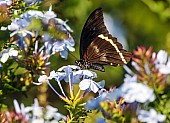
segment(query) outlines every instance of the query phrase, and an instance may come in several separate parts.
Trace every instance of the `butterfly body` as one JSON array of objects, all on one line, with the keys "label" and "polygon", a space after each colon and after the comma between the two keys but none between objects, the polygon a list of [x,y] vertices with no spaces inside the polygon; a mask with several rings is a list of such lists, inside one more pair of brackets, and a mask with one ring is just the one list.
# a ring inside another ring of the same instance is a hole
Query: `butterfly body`
[{"label": "butterfly body", "polygon": [[76,63],[78,65],[82,68],[85,69],[93,69],[98,70],[104,72],[105,70],[103,66],[104,65],[108,65],[115,66],[127,64],[130,61],[131,53],[123,49],[122,45],[117,41],[117,38],[111,36],[108,31],[105,25],[104,24],[103,17],[103,13],[101,8],[100,8],[98,9],[97,9],[93,12],[92,13],[87,20],[83,28],[80,41],[80,60],[77,60]]},{"label": "butterfly body", "polygon": [[81,59],[82,60],[77,60],[75,61],[77,65],[81,67],[83,69],[91,69],[89,68],[97,70],[104,72],[105,70],[103,66],[104,65],[101,65],[97,63],[92,63],[88,61]]}]

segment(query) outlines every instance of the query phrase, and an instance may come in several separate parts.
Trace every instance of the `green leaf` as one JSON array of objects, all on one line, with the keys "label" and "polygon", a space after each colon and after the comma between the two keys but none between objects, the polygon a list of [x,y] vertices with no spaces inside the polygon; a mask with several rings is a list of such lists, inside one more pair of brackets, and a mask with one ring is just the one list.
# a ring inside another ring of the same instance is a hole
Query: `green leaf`
[{"label": "green leaf", "polygon": [[17,69],[16,70],[14,73],[14,75],[17,75],[24,74],[26,70],[25,68],[20,67]]},{"label": "green leaf", "polygon": [[[20,91],[16,88],[15,88],[9,84],[5,83],[7,84],[4,84],[4,86],[6,89],[14,90],[12,91],[18,92]],[[8,91],[9,91],[10,90],[8,90]]]},{"label": "green leaf", "polygon": [[13,62],[13,64],[9,66],[9,69],[16,69],[18,66],[19,65],[15,62]]}]

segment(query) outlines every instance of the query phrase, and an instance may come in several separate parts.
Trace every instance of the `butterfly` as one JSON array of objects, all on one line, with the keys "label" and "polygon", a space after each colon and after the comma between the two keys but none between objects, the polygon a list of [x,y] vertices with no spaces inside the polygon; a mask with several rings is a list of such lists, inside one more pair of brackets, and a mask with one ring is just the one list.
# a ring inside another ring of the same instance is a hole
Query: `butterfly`
[{"label": "butterfly", "polygon": [[80,43],[80,60],[76,60],[75,63],[83,69],[93,69],[98,70],[104,72],[105,70],[103,65],[107,65],[116,66],[127,64],[130,61],[131,57],[131,52],[124,50],[122,44],[117,41],[117,38],[113,37],[112,36],[108,31],[104,23],[103,17],[103,13],[102,8],[98,8],[91,13],[86,22],[84,26],[81,34]]}]

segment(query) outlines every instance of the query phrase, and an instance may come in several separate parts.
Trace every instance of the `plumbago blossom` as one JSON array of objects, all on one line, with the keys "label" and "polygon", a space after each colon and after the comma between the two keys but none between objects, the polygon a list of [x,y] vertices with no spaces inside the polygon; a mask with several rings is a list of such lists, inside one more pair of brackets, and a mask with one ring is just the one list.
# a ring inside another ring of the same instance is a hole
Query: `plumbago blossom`
[{"label": "plumbago blossom", "polygon": [[[6,5],[10,6],[12,4],[12,0],[0,0],[0,5]],[[37,2],[41,0],[24,0],[25,2],[31,5],[35,4]]]},{"label": "plumbago blossom", "polygon": [[30,123],[57,123],[62,120],[65,121],[66,121],[66,116],[62,115],[64,114],[59,113],[57,108],[51,107],[53,106],[48,105],[45,107],[41,107],[39,104],[37,99],[34,99],[34,104],[31,106],[26,106],[25,108],[24,104],[19,105],[17,101],[18,100],[14,100],[14,107],[15,111],[11,110],[12,111],[7,111],[6,114],[6,119],[5,123],[19,122]]},{"label": "plumbago blossom", "polygon": [[[38,82],[40,83],[35,83],[34,81],[34,84],[39,85],[43,83],[47,83],[52,87],[49,81],[50,80],[55,79],[58,84],[60,88],[63,93],[63,96],[66,96],[63,90],[61,85],[61,81],[63,80],[68,83],[69,83],[70,89],[73,89],[73,84],[78,84],[79,82],[79,86],[80,90],[88,91],[89,92],[91,91],[95,93],[99,91],[99,90],[103,88],[105,83],[104,80],[100,82],[96,82],[92,80],[97,77],[96,73],[89,70],[81,70],[79,66],[73,65],[67,65],[69,66],[64,66],[58,69],[57,72],[53,71],[51,71],[49,76],[43,75],[39,77]],[[58,92],[57,94],[59,95]],[[85,93],[87,93],[86,91]]]},{"label": "plumbago blossom", "polygon": [[[149,102],[151,103],[154,101],[155,104],[157,104],[161,107],[161,106],[164,107],[164,103],[167,104],[164,101],[163,105],[159,105],[161,103],[157,100],[153,101],[157,98],[159,98],[160,100],[159,93],[163,94],[162,93],[163,91],[166,87],[166,82],[167,76],[169,73],[168,67],[169,63],[167,51],[161,50],[157,53],[152,52],[152,48],[151,46],[148,50],[144,47],[138,47],[137,50],[134,50],[134,55],[132,59],[132,66],[135,68],[136,72],[131,71],[127,66],[124,67],[127,72],[124,79],[125,83],[124,84],[126,89],[124,90],[128,93],[124,95],[125,101],[127,101],[131,103],[135,101],[142,103],[145,103],[145,107],[143,110],[141,105],[139,110],[137,111],[138,119],[139,121],[149,123],[153,123],[164,122],[166,119],[166,115],[160,114],[157,113],[155,109],[151,109],[153,108],[152,106],[148,112],[145,109],[147,105],[149,108]],[[164,111],[159,108],[155,107],[155,108],[159,109],[159,113]],[[157,97],[156,97],[154,93],[156,93]]]},{"label": "plumbago blossom", "polygon": [[[49,28],[46,28],[47,30],[43,32],[43,34],[41,36],[44,43],[44,45],[40,47],[38,51],[36,52],[42,52],[42,50],[44,50],[45,56],[43,57],[47,58],[51,57],[50,56],[55,54],[56,52],[60,52],[61,57],[67,59],[68,53],[68,51],[75,51],[74,47],[75,43],[70,33],[71,32],[73,32],[71,28],[66,24],[67,20],[65,21],[59,18],[56,18],[57,15],[52,11],[52,6],[50,6],[48,11],[44,12],[43,12],[36,10],[30,10],[20,15],[19,16],[18,18],[14,18],[11,20],[11,24],[6,27],[1,27],[1,30],[7,30],[11,31],[10,37],[18,35],[19,37],[19,42],[16,42],[18,46],[19,46],[23,49],[28,47],[28,45],[26,41],[23,37],[29,36],[37,38],[39,35],[40,37],[39,32],[41,32],[42,33],[42,31],[40,31],[41,26],[40,28],[38,25],[34,25],[34,23],[36,23],[40,24],[40,20],[44,26],[49,26]],[[52,35],[51,36],[50,31],[54,30],[57,32],[53,32],[59,35]],[[42,44],[38,44],[34,43],[37,45],[41,45]],[[33,30],[37,31],[35,32],[31,31]]]},{"label": "plumbago blossom", "polygon": [[[144,47],[139,47],[133,51],[132,65],[134,68],[132,71],[128,66],[123,66],[127,73],[125,74],[124,83],[120,87],[116,88],[112,88],[108,91],[105,89],[100,90],[99,94],[96,98],[92,98],[91,100],[86,102],[85,108],[88,110],[98,110],[102,112],[104,117],[97,120],[98,123],[103,122],[108,122],[112,121],[117,122],[125,122],[136,116],[136,120],[141,122],[152,123],[165,122],[165,121],[169,114],[169,110],[164,111],[167,104],[168,106],[168,95],[165,94],[164,96],[167,97],[167,100],[161,101],[162,95],[165,88],[167,76],[169,74],[168,70],[169,60],[168,55],[165,51],[161,50],[157,53],[152,52],[152,46],[148,50]],[[148,111],[146,110],[151,109]]]},{"label": "plumbago blossom", "polygon": [[[25,0],[26,4],[22,4],[23,1],[21,2],[18,10],[13,10],[16,8],[12,8],[9,12],[15,14],[11,18],[11,23],[6,26],[2,26],[1,30],[10,32],[9,46],[1,51],[0,56],[0,68],[2,80],[2,88],[5,88],[2,92],[0,86],[0,95],[7,92],[10,89],[4,87],[10,87],[11,90],[27,90],[26,86],[33,82],[33,84],[40,85],[38,91],[43,86],[42,93],[46,93],[44,87],[48,85],[54,92],[57,95],[65,102],[65,107],[69,113],[67,117],[59,113],[58,114],[58,109],[44,103],[44,107],[41,107],[37,99],[34,100],[34,104],[30,106],[19,105],[15,99],[14,102],[14,106],[15,110],[7,111],[4,119],[8,122],[17,122],[17,121],[26,123],[29,122],[35,123],[40,122],[50,122],[55,123],[62,122],[84,122],[84,121],[89,113],[96,113],[91,110],[101,111],[100,116],[97,120],[98,123],[113,122],[117,123],[122,122],[131,122],[136,121],[149,123],[152,122],[156,123],[161,122],[165,122],[169,117],[170,112],[168,107],[169,101],[169,95],[165,93],[168,85],[166,81],[169,73],[170,61],[166,52],[162,50],[157,53],[152,52],[152,46],[148,50],[144,47],[139,47],[133,51],[132,63],[131,64],[133,68],[132,70],[126,66],[123,66],[127,73],[125,74],[124,83],[118,87],[112,87],[108,90],[104,88],[105,81],[96,82],[97,75],[95,72],[88,70],[81,70],[80,67],[73,65],[64,66],[55,71],[50,71],[50,66],[49,58],[58,52],[62,58],[67,59],[69,51],[73,52],[75,43],[71,35],[72,29],[67,24],[68,20],[64,21],[56,16],[58,15],[52,11],[52,6],[50,6],[48,11],[29,10],[29,7],[23,7],[26,5],[32,6],[34,4],[38,3],[39,0]],[[12,1],[8,0],[0,1],[0,5],[10,6]],[[95,97],[86,101],[86,96],[89,94],[95,93]],[[56,90],[53,85],[52,82],[56,82],[60,90]],[[11,65],[11,57],[16,62]],[[22,86],[19,88],[14,86],[19,86],[15,81]],[[23,11],[19,10],[21,8],[26,8]],[[68,88],[62,88],[66,84]],[[2,116],[0,113],[0,121]],[[78,88],[75,88],[77,84]]]},{"label": "plumbago blossom", "polygon": [[[4,47],[0,47],[0,78],[1,82],[0,91],[0,103],[1,107],[5,105],[3,101],[7,98],[6,96],[10,93],[15,93],[21,92],[26,94],[30,87],[32,83],[36,81],[39,76],[40,75],[50,74],[50,63],[49,61],[50,57],[56,54],[60,54],[61,58],[67,59],[69,51],[73,52],[75,43],[71,35],[73,31],[67,24],[68,20],[64,21],[62,19],[58,18],[56,13],[52,10],[52,6],[49,7],[49,10],[45,11],[32,10],[39,7],[39,0],[27,1],[29,3],[24,3],[24,0],[19,1],[19,3],[14,3],[10,7],[10,2],[6,0],[7,1],[0,1],[0,5],[4,7],[9,7],[9,11],[4,14],[11,16],[7,19],[11,19],[7,26],[7,23],[0,27],[1,31],[5,31],[9,33],[9,38],[6,42],[2,42]],[[58,85],[61,89],[62,94],[59,94],[62,99],[65,99],[66,95],[61,85],[61,80],[68,80],[70,81],[71,75],[67,73],[63,74],[65,72],[61,70],[61,72],[57,72],[52,72],[50,78],[46,78],[47,84],[49,80],[53,79],[57,80]],[[89,91],[93,91],[96,92],[97,88],[101,87],[93,81],[91,83],[95,83],[96,85],[91,87],[90,83],[88,88],[87,86],[87,91],[84,95]],[[81,75],[83,76],[87,72],[83,71],[76,74],[74,78],[76,79]],[[46,99],[44,96],[46,92],[44,90],[37,95],[43,95],[43,99]],[[41,85],[38,91],[41,91]],[[41,78],[39,78],[39,81],[42,81]],[[49,82],[49,86],[52,87],[50,83]],[[48,103],[48,101],[46,100],[44,102]],[[14,9],[17,5],[16,10]],[[70,88],[72,86],[70,83]],[[47,113],[50,115],[50,112]],[[42,103],[40,99],[40,103]],[[53,73],[55,74],[52,76]],[[1,123],[1,117],[0,120]]]},{"label": "plumbago blossom", "polygon": [[168,57],[168,53],[166,51],[162,50],[160,50],[157,55],[157,57],[155,63],[156,64],[156,68],[160,70],[158,71],[163,74],[170,74],[170,57]]},{"label": "plumbago blossom", "polygon": [[0,0],[0,5],[11,5],[12,4],[12,0]]},{"label": "plumbago blossom", "polygon": [[[84,108],[84,104],[82,101],[83,97],[90,92],[98,93],[102,93],[100,92],[105,88],[103,88],[105,83],[104,81],[96,82],[93,79],[97,77],[96,73],[89,70],[81,70],[80,67],[73,65],[67,65],[69,66],[64,66],[60,68],[55,72],[56,71],[51,71],[49,76],[44,75],[40,76],[37,83],[34,82],[34,84],[39,85],[44,83],[48,83],[48,84],[53,91],[64,101],[67,103],[67,109],[69,110],[70,114],[68,117],[67,122],[74,121],[76,122],[77,121],[81,119],[85,119],[87,115],[87,111]],[[63,88],[62,87],[61,82],[62,82],[64,81],[69,84],[69,89],[70,95],[66,95]],[[61,93],[61,94],[57,91],[54,88],[50,82],[53,78],[57,83],[60,89]],[[76,84],[79,84],[79,88],[78,92],[75,93],[74,86],[72,86]],[[73,109],[74,106],[74,111]]]},{"label": "plumbago blossom", "polygon": [[[125,74],[124,82],[121,87],[120,87],[123,93],[123,95],[125,102],[131,103],[136,102],[143,103],[147,102],[151,102],[155,100],[155,96],[154,91],[152,88],[148,87],[148,85],[144,83],[138,83],[137,76],[138,75],[136,75],[126,66],[124,66],[125,70],[129,73],[134,75],[132,76],[128,74]],[[143,96],[144,95],[146,96]]]},{"label": "plumbago blossom", "polygon": [[4,63],[8,60],[9,57],[17,58],[15,57],[18,56],[18,51],[16,50],[13,49],[15,48],[12,48],[8,49],[4,49],[0,55],[1,59],[0,60],[3,64]]},{"label": "plumbago blossom", "polygon": [[[69,51],[73,52],[75,49],[74,47],[75,43],[71,35],[72,30],[67,23],[68,20],[64,21],[62,19],[58,18],[56,13],[52,11],[52,6],[50,6],[48,11],[44,11],[32,10],[28,9],[27,11],[22,12],[22,14],[11,17],[11,23],[5,27],[3,25],[1,28],[2,31],[8,31],[10,35],[10,39],[5,43],[3,45],[5,48],[2,47],[0,53],[0,61],[2,72],[1,78],[5,83],[1,86],[4,90],[5,93],[9,90],[8,87],[12,87],[13,91],[25,91],[28,89],[24,89],[21,86],[27,87],[31,85],[31,83],[35,81],[39,75],[45,74],[49,74],[50,70],[50,64],[49,60],[51,56],[59,53],[62,58],[67,59]],[[20,86],[13,83],[17,82],[15,83],[21,82]],[[6,86],[5,82],[6,82],[10,85]],[[37,4],[38,1],[33,1]],[[23,4],[26,5],[28,4]]]},{"label": "plumbago blossom", "polygon": [[123,93],[123,95],[122,95],[125,101],[126,102],[131,103],[135,102],[144,103],[148,101],[151,102],[155,100],[155,97],[154,90],[150,88],[145,84],[134,82],[130,82],[128,83],[124,83],[121,87],[121,89]]},{"label": "plumbago blossom", "polygon": [[158,114],[154,109],[150,109],[149,111],[144,110],[140,110],[138,114],[138,117],[139,121],[149,123],[153,123],[164,122],[166,118],[166,116],[161,114]]}]

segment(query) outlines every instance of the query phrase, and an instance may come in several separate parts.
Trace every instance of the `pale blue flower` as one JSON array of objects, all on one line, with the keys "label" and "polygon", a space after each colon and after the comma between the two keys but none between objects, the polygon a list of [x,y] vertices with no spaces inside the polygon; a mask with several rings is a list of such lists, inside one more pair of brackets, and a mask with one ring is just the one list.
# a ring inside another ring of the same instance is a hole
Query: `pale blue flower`
[{"label": "pale blue flower", "polygon": [[[19,41],[17,42],[20,47],[21,47],[23,51],[26,46],[27,48],[27,45],[24,38],[22,37],[29,36],[33,36],[33,34],[31,31],[27,30],[27,28],[31,23],[32,18],[34,18],[42,20],[42,23],[46,25],[50,19],[54,19],[56,22],[56,28],[59,27],[58,29],[67,33],[68,37],[60,41],[57,39],[53,37],[52,38],[48,32],[46,32],[42,35],[44,43],[44,45],[41,44],[41,45],[40,49],[36,49],[34,50],[35,52],[33,53],[42,53],[43,51],[44,55],[43,55],[44,60],[49,58],[51,56],[58,52],[59,52],[61,57],[65,59],[67,59],[68,55],[68,52],[71,51],[71,52],[75,51],[74,44],[75,46],[75,43],[71,35],[70,36],[70,32],[72,32],[71,28],[65,23],[68,21],[63,21],[62,19],[56,18],[56,14],[52,11],[52,6],[50,6],[48,11],[44,12],[39,11],[35,10],[30,10],[20,15],[19,18],[12,19],[12,20],[11,24],[6,27],[1,27],[1,30],[7,30],[7,29],[11,31],[10,37],[11,37],[15,35],[19,35]],[[38,32],[39,31],[35,32],[38,33]],[[37,45],[38,47],[38,42]]]},{"label": "pale blue flower", "polygon": [[54,43],[52,49],[52,54],[54,54],[58,52],[60,52],[60,56],[65,59],[67,59],[68,53],[66,46],[67,45],[63,42],[65,41],[60,41],[62,42],[58,41]]},{"label": "pale blue flower", "polygon": [[49,42],[53,39],[52,38],[49,33],[44,33],[42,36],[43,41],[48,42]]},{"label": "pale blue flower", "polygon": [[2,70],[2,64],[0,62],[0,70]]},{"label": "pale blue flower", "polygon": [[[137,82],[137,76],[128,66],[124,65],[123,67],[128,74],[125,74],[124,82]],[[134,61],[134,63],[135,63],[135,62]]]},{"label": "pale blue flower", "polygon": [[151,71],[149,67],[149,64],[147,63],[145,63],[144,66],[145,71],[148,76],[151,77]]},{"label": "pale blue flower", "polygon": [[21,113],[21,110],[19,105],[17,101],[18,100],[13,100],[14,106],[16,113]]},{"label": "pale blue flower", "polygon": [[98,97],[90,99],[87,103],[86,101],[85,107],[87,110],[91,110],[100,109],[100,104],[101,102],[106,100],[107,94],[107,92],[103,93],[101,93],[103,94],[98,96]]},{"label": "pale blue flower", "polygon": [[160,50],[157,55],[155,63],[156,67],[159,71],[160,73],[165,74],[170,74],[170,56],[168,59],[168,53],[165,51],[164,50]]},{"label": "pale blue flower", "polygon": [[164,122],[166,120],[166,116],[161,114],[159,114],[154,110],[156,109],[151,109],[148,111],[144,110],[140,110],[138,114],[138,120],[142,122],[149,123],[155,123]]},{"label": "pale blue flower", "polygon": [[29,6],[31,6],[37,3],[38,2],[42,1],[40,0],[24,0],[25,2],[29,4]]},{"label": "pale blue flower", "polygon": [[[17,101],[15,99],[14,102],[14,106],[16,113],[21,114],[23,115],[25,119],[26,119],[31,123],[43,123],[47,122],[45,123],[53,122],[57,123],[61,120],[66,120],[66,116],[65,116],[58,112],[58,109],[49,105],[48,104],[45,108],[40,106],[38,100],[36,99],[34,99],[34,104],[31,106],[24,107],[24,104],[19,105]],[[5,113],[8,114],[9,114],[9,112]]]},{"label": "pale blue flower", "polygon": [[69,37],[68,38],[61,41],[59,41],[55,39],[54,39],[47,33],[46,32],[43,36],[42,35],[43,39],[45,42],[44,46],[40,49],[44,48],[45,52],[45,56],[47,57],[48,55],[48,57],[55,54],[55,53],[60,52],[60,56],[65,59],[67,59],[68,55],[68,52],[71,51],[71,52],[75,51],[75,48],[74,47],[75,43],[71,35],[69,33],[68,35]]},{"label": "pale blue flower", "polygon": [[68,66],[63,66],[57,70],[60,72],[62,72],[62,71],[66,73],[66,74],[70,74],[68,73],[75,71],[80,70],[80,67],[75,65],[66,65]]},{"label": "pale blue flower", "polygon": [[87,79],[92,78],[90,79],[97,78],[97,74],[95,72],[88,70],[77,70],[79,71],[75,71],[74,74],[75,75],[80,75],[80,77],[84,78],[82,79]]},{"label": "pale blue flower", "polygon": [[68,51],[72,51],[71,52],[75,51],[75,48],[73,47],[75,44],[75,43],[71,36],[69,36],[71,37],[67,39],[62,41],[58,41],[54,43],[53,42],[52,53],[53,54],[57,53],[55,52],[60,52],[61,57],[65,59],[67,59],[68,53]]},{"label": "pale blue flower", "polygon": [[10,37],[14,36],[16,34],[22,34],[20,35],[24,37],[28,34],[33,35],[32,32],[29,31],[24,29],[19,29],[21,30],[17,30],[10,34]]},{"label": "pale blue flower", "polygon": [[155,100],[155,97],[154,90],[150,88],[146,85],[142,83],[130,82],[125,82],[120,88],[122,92],[122,95],[125,101],[126,102],[131,103],[135,102],[144,103],[148,101],[151,102]]},{"label": "pale blue flower", "polygon": [[140,69],[140,68],[138,64],[136,62],[132,61],[132,65],[138,72]]},{"label": "pale blue flower", "polygon": [[126,83],[127,82],[137,82],[137,75],[136,74],[132,76],[128,74],[125,74],[124,82]]},{"label": "pale blue flower", "polygon": [[20,27],[18,23],[17,24],[18,20],[19,19],[13,19],[10,25],[8,25],[8,30],[12,31],[15,30],[19,30]]},{"label": "pale blue flower", "polygon": [[29,16],[29,18],[35,17],[35,18],[39,19],[40,17],[40,19],[44,17],[44,16],[43,12],[36,10],[30,10],[28,11],[22,15],[21,14],[21,18],[23,16]]},{"label": "pale blue flower", "polygon": [[[44,13],[43,13],[40,11],[34,10],[30,10],[23,14],[21,14],[19,18],[17,18],[13,19],[10,25],[8,25],[8,29],[8,30],[13,31],[10,35],[11,37],[15,35],[16,34],[21,34],[22,37],[23,35],[23,37],[27,35],[28,34],[32,35],[32,33],[28,30],[25,29],[26,27],[30,25],[31,21],[32,18],[34,17],[38,19],[38,18],[46,21],[52,18],[55,18],[56,16],[52,10],[50,9],[52,9],[50,6],[49,10],[50,11],[48,11]],[[3,30],[7,29],[6,27],[1,27],[1,30]]]},{"label": "pale blue flower", "polygon": [[92,98],[91,100],[86,103],[85,108],[89,110],[93,110],[97,109],[101,110],[100,103],[106,100],[110,100],[111,101],[116,100],[122,96],[122,92],[121,89],[119,89],[113,90],[109,92],[103,89],[100,89],[104,92],[98,94],[100,95],[95,98]]},{"label": "pale blue flower", "polygon": [[[64,26],[66,30],[70,31],[68,32],[73,32],[73,30],[66,24],[68,21],[69,20],[63,21],[63,20],[59,18],[55,18],[56,23]],[[64,29],[64,28],[63,27],[63,29]]]},{"label": "pale blue flower", "polygon": [[38,118],[40,119],[35,119],[31,122],[34,123],[44,123],[44,119],[42,118]]},{"label": "pale blue flower", "polygon": [[157,54],[156,59],[156,63],[163,64],[165,64],[167,61],[168,57],[168,53],[164,50],[160,50]]},{"label": "pale blue flower", "polygon": [[[29,115],[27,111],[31,111],[29,110],[27,110],[24,105],[25,104],[20,103],[22,104],[20,106],[18,102],[17,101],[17,100],[14,99],[13,101],[14,105],[15,112],[19,114],[22,114],[26,120],[29,120]],[[10,112],[5,113],[7,114]]]},{"label": "pale blue flower", "polygon": [[51,75],[47,78],[52,79],[54,78],[56,81],[60,81],[66,78],[67,74],[64,72],[59,72],[51,71],[50,74]]},{"label": "pale blue flower", "polygon": [[5,5],[5,4],[9,6],[12,4],[12,0],[0,0],[0,5]]},{"label": "pale blue flower", "polygon": [[134,73],[127,65],[123,65],[124,70],[129,74],[132,75],[134,75]]},{"label": "pale blue flower", "polygon": [[50,72],[50,76],[44,75],[39,76],[38,80],[38,84],[37,82],[33,82],[33,84],[37,85],[41,85],[43,83],[48,83],[49,85],[49,80],[53,79],[53,78],[57,81],[61,81],[62,80],[66,77],[66,73],[62,72],[64,73],[59,72],[55,72],[54,70]]},{"label": "pale blue flower", "polygon": [[8,59],[10,57],[14,57],[18,56],[18,51],[16,50],[13,49],[15,48],[11,48],[9,49],[4,49],[1,55],[1,57],[0,61],[3,63],[5,63]]},{"label": "pale blue flower", "polygon": [[116,100],[123,96],[123,93],[121,89],[119,88],[116,89],[106,94],[108,95],[105,97],[111,101]]},{"label": "pale blue flower", "polygon": [[44,14],[43,19],[44,23],[48,24],[48,21],[51,19],[56,17],[57,16],[52,10],[52,4],[49,8],[49,11],[46,11]]},{"label": "pale blue flower", "polygon": [[[39,77],[38,81],[40,82],[38,83],[33,82],[34,84],[39,85],[45,82],[49,83],[48,84],[55,93],[60,96],[60,95],[53,87],[48,80],[55,79],[58,84],[59,87],[64,97],[66,97],[66,96],[62,87],[61,82],[63,80],[69,83],[69,86],[72,91],[73,87],[73,83],[74,84],[80,83],[79,88],[80,86],[80,90],[85,90],[84,94],[83,94],[84,96],[87,92],[92,91],[95,93],[97,92],[104,87],[105,81],[100,81],[102,82],[97,83],[91,79],[98,77],[97,76],[96,73],[89,70],[80,70],[80,67],[75,65],[67,65],[69,66],[64,66],[60,68],[59,68],[57,72],[53,71],[50,72],[50,76],[43,75]],[[80,81],[80,79],[84,79],[81,82]]]},{"label": "pale blue flower", "polygon": [[10,35],[10,37],[14,36],[16,34],[21,34],[21,36],[26,36],[28,34],[32,35],[32,32],[25,29],[25,27],[27,27],[30,23],[30,21],[26,19],[21,19],[23,18],[19,19],[21,18],[15,18],[17,19],[12,19],[12,21],[10,25],[7,26],[9,27],[1,27],[1,30],[6,30],[7,29],[11,31],[13,31]]},{"label": "pale blue flower", "polygon": [[55,114],[56,111],[57,113],[58,109],[53,107],[49,105],[46,106],[47,111],[45,116],[46,117],[44,118],[49,120],[53,118]]},{"label": "pale blue flower", "polygon": [[97,119],[97,123],[106,123],[106,119],[100,117],[98,118]]},{"label": "pale blue flower", "polygon": [[99,91],[99,89],[104,88],[99,85],[101,84],[99,84],[94,81],[90,79],[83,79],[79,84],[80,91],[81,90],[86,90],[93,91],[95,93]]},{"label": "pale blue flower", "polygon": [[49,78],[45,75],[41,75],[38,79],[38,81],[40,84],[44,83],[48,83],[49,82]]},{"label": "pale blue flower", "polygon": [[33,108],[32,111],[33,115],[33,119],[36,118],[34,119],[38,118],[41,118],[43,115],[43,108],[39,106],[39,103],[37,99],[34,99],[34,103],[32,107]]},{"label": "pale blue flower", "polygon": [[89,78],[96,78],[97,77],[96,73],[89,70],[80,70],[80,67],[75,65],[67,65],[69,66],[64,66],[58,69],[58,71],[62,73],[65,72],[65,77],[63,77],[63,78],[65,82],[69,82],[69,76],[72,72],[72,78],[73,76],[72,81],[73,79],[72,83],[74,84],[75,82],[75,84],[80,82],[80,78],[86,79]]}]

